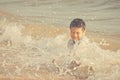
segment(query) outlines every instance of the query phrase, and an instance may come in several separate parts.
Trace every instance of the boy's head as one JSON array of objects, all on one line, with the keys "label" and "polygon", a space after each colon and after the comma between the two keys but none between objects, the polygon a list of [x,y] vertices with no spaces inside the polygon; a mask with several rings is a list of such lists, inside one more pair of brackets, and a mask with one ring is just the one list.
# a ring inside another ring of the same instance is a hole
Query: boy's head
[{"label": "boy's head", "polygon": [[70,25],[70,33],[71,37],[75,42],[81,39],[82,39],[82,38],[85,34],[85,27],[86,27],[85,23],[82,19],[76,18],[75,20],[74,18]]}]

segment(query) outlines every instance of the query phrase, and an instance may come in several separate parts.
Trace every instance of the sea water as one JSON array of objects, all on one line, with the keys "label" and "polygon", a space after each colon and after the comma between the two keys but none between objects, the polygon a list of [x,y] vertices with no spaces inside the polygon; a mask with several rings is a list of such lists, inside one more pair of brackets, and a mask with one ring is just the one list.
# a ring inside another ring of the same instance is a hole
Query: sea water
[{"label": "sea water", "polygon": [[[67,47],[67,43],[69,39],[68,34],[69,32],[67,28],[62,26],[69,26],[70,21],[74,18],[79,17],[84,19],[87,23],[87,29],[96,33],[93,34],[97,34],[96,32],[112,35],[117,35],[117,38],[111,38],[116,41],[120,40],[119,39],[119,32],[120,28],[118,27],[120,23],[119,14],[120,9],[119,8],[119,0],[102,1],[84,0],[78,0],[72,1],[64,0],[66,1],[58,0],[51,0],[53,1],[45,0],[46,1],[38,0],[33,1],[31,0],[14,0],[10,1],[6,0],[0,0],[0,9],[2,10],[0,14],[0,77],[3,77],[13,79],[17,77],[26,77],[30,79],[44,80],[55,80],[55,76],[63,77],[67,76],[71,77],[76,80],[76,79],[97,80],[119,80],[120,78],[119,73],[120,75],[120,47],[115,51],[108,49],[104,49],[99,46],[101,45],[105,45],[104,39],[99,43],[90,40],[89,36],[80,46],[73,51],[74,54],[71,53]],[[48,79],[45,78],[47,73]],[[29,25],[23,25],[27,23]],[[40,26],[35,26],[38,25],[40,24]],[[120,44],[118,41],[118,45]]]}]

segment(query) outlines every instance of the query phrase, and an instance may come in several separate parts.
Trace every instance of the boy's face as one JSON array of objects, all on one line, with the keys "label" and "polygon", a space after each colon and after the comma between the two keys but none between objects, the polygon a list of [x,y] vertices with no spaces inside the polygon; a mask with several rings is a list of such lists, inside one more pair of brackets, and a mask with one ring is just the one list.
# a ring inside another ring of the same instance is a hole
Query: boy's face
[{"label": "boy's face", "polygon": [[75,27],[71,27],[70,29],[70,33],[71,37],[75,42],[81,39],[85,34],[85,30],[84,30],[81,28]]}]

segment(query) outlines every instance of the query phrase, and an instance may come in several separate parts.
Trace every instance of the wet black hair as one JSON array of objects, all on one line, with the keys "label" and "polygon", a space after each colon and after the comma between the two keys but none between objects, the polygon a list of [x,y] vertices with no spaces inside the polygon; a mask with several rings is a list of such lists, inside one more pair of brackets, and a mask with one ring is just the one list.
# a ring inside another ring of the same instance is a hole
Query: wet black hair
[{"label": "wet black hair", "polygon": [[81,29],[85,30],[86,25],[84,21],[82,20],[84,19],[77,18],[76,19],[72,19],[74,20],[70,23],[70,28],[74,27],[83,28]]}]

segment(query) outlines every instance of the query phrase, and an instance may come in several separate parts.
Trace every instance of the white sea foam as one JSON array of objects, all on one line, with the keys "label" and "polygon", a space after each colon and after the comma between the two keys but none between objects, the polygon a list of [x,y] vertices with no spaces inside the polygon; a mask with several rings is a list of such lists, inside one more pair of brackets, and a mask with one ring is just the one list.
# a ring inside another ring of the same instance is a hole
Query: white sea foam
[{"label": "white sea foam", "polygon": [[[29,35],[23,35],[22,30],[25,27],[20,24],[16,23],[13,22],[12,24],[11,22],[6,24],[5,23],[0,27],[3,31],[0,36],[0,44],[1,42],[0,53],[0,74],[7,77],[12,77],[21,75],[25,74],[23,75],[29,76],[35,78],[39,78],[41,77],[38,72],[41,68],[43,68],[50,71],[51,73],[55,73],[59,75],[66,75],[69,73],[71,76],[80,77],[86,78],[88,76],[87,80],[94,80],[92,79],[99,80],[111,80],[116,79],[114,80],[119,80],[120,78],[119,73],[120,75],[120,50],[119,50],[115,52],[114,51],[101,49],[98,44],[94,42],[90,42],[88,38],[80,45],[78,49],[76,49],[74,57],[70,52],[69,54],[69,49],[67,49],[67,43],[68,39],[66,35],[65,34],[59,35],[56,37],[50,37],[46,38],[36,39]],[[85,66],[87,66],[86,69],[88,72],[86,74],[81,68]],[[94,72],[94,74],[95,75],[89,75],[92,74],[89,70]],[[73,67],[72,69],[71,71],[71,67]],[[4,43],[4,46],[1,46],[3,45]]]}]

